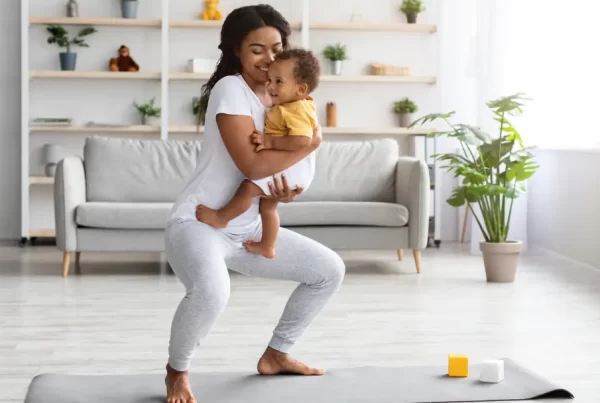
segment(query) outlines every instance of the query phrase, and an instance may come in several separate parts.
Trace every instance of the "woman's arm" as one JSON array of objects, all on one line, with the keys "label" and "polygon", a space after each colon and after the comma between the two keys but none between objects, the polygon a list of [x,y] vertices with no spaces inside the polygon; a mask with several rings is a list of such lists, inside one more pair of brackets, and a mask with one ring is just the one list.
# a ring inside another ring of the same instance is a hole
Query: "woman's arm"
[{"label": "woman's arm", "polygon": [[251,116],[218,114],[216,120],[224,143],[235,164],[246,177],[251,180],[259,179],[271,176],[288,168],[301,160],[317,149],[321,141],[321,136],[320,127],[317,127],[310,147],[297,151],[263,150],[258,153],[254,152],[254,146],[251,142],[251,134],[256,130]]}]

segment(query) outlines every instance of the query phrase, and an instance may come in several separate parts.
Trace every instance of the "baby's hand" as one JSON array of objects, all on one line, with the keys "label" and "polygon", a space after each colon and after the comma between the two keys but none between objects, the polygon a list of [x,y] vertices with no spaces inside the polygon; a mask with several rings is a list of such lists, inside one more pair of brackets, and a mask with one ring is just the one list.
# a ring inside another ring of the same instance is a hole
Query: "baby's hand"
[{"label": "baby's hand", "polygon": [[264,142],[264,135],[262,132],[254,130],[251,136],[251,140],[253,144],[257,144],[257,145],[265,143]]},{"label": "baby's hand", "polygon": [[262,132],[256,131],[254,131],[251,136],[251,139],[252,143],[256,145],[255,150],[255,152],[257,152],[264,149],[272,149],[271,145],[270,136],[265,136]]}]

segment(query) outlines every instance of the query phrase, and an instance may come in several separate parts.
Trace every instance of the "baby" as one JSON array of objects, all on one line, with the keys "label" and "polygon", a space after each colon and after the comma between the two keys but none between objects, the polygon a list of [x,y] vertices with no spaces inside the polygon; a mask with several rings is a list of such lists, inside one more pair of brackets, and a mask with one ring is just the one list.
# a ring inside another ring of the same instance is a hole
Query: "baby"
[{"label": "baby", "polygon": [[[317,125],[316,108],[310,95],[319,85],[320,69],[319,62],[312,52],[302,49],[293,49],[280,52],[269,68],[269,79],[267,89],[272,99],[273,106],[266,115],[264,134],[252,134],[252,142],[256,144],[255,153],[265,149],[294,151],[303,149],[311,144],[314,129]],[[244,180],[231,200],[222,208],[215,210],[202,206],[196,211],[198,220],[217,228],[225,228],[228,222],[248,210],[254,197],[271,195],[268,185],[272,177],[255,180]],[[259,254],[267,258],[273,258],[275,254],[275,246],[280,224],[277,208],[278,201],[270,198],[260,198],[260,212],[262,223],[262,237],[261,241],[247,240],[243,245],[249,252]],[[308,189],[314,177],[315,169],[315,157],[312,153],[301,161],[284,171],[288,184],[302,186],[303,190]]]}]

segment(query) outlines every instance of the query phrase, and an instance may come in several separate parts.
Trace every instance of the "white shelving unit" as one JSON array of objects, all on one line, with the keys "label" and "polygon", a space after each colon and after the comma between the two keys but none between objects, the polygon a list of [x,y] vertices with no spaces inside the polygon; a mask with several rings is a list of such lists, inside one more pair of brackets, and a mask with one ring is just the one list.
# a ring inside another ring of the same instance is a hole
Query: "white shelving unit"
[{"label": "white shelving unit", "polygon": [[[168,140],[169,134],[182,133],[196,133],[199,129],[190,125],[180,125],[169,120],[169,85],[171,81],[207,80],[212,72],[194,73],[169,71],[169,46],[170,32],[174,29],[220,29],[224,21],[181,20],[169,18],[169,0],[161,0],[162,10],[161,19],[129,19],[109,17],[77,18],[30,15],[29,0],[21,0],[21,55],[22,75],[21,173],[21,229],[22,245],[29,238],[41,236],[54,236],[54,229],[30,230],[30,187],[40,185],[53,185],[55,179],[46,177],[30,176],[30,135],[57,134],[114,134],[127,135],[138,134],[154,136]],[[117,126],[90,126],[80,125],[66,126],[34,125],[30,123],[30,84],[31,80],[118,80],[138,80],[161,81],[161,105],[162,111],[160,125],[154,126],[131,125]],[[161,71],[137,72],[30,70],[29,55],[30,27],[34,25],[48,25],[55,24],[77,26],[99,26],[120,27],[124,29],[147,28],[155,28],[161,32]],[[310,36],[313,30],[321,35],[329,31],[344,31],[406,33],[429,35],[437,32],[437,25],[427,24],[347,22],[335,22],[327,23],[310,21],[310,0],[302,0],[302,20],[290,22],[292,29],[301,33],[301,47],[310,48]],[[430,76],[323,75],[320,80],[324,83],[343,83],[349,85],[371,84],[406,85],[433,85],[437,83],[436,77]],[[424,128],[410,129],[395,127],[323,127],[323,134],[391,136],[406,136],[423,137],[432,130]]]}]

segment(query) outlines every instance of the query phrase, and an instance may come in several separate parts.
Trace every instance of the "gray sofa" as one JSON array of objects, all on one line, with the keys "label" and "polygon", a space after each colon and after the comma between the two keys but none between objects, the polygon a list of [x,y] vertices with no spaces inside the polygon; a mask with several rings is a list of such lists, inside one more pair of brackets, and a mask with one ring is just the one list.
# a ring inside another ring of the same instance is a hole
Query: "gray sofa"
[{"label": "gray sofa", "polygon": [[[58,248],[64,252],[63,276],[68,274],[71,257],[74,252],[78,264],[81,251],[164,251],[164,229],[174,200],[194,169],[202,141],[190,141],[112,138],[93,136],[86,139],[83,159],[73,156],[63,159],[57,166],[54,192],[56,239]],[[279,209],[282,226],[314,239],[335,250],[350,249],[397,249],[400,260],[404,249],[413,249],[418,273],[421,265],[421,249],[426,248],[429,217],[429,172],[425,162],[416,158],[399,156],[398,143],[390,138],[369,141],[323,142],[317,153],[316,176],[311,187],[292,203],[280,204]]]}]

